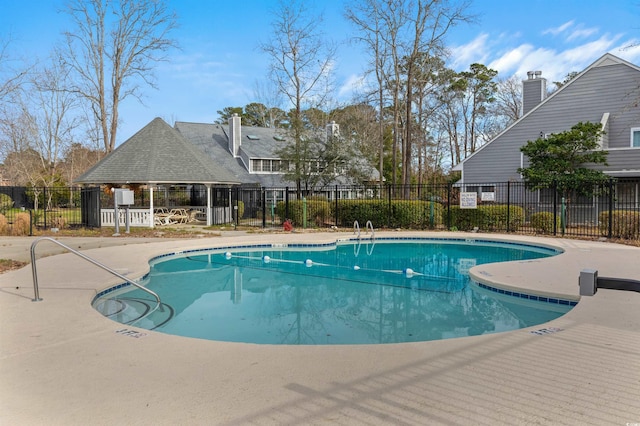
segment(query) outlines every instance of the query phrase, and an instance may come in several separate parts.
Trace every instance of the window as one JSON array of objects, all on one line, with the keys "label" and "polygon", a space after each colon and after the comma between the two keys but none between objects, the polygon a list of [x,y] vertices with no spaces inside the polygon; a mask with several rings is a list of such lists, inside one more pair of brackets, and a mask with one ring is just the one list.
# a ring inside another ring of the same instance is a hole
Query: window
[{"label": "window", "polygon": [[252,170],[254,173],[257,172],[261,172],[262,170],[262,163],[260,159],[253,159],[251,160],[252,166]]},{"label": "window", "polygon": [[640,148],[640,127],[635,127],[637,128],[631,128],[631,147],[635,147]]}]

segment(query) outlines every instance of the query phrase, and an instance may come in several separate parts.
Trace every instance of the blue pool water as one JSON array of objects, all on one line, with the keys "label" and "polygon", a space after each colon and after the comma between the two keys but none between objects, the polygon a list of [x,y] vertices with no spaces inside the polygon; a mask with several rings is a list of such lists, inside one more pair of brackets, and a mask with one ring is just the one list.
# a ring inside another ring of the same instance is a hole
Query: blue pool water
[{"label": "blue pool water", "polygon": [[123,289],[102,295],[93,302],[96,309],[116,321],[166,333],[212,340],[269,344],[374,344],[425,341],[500,332],[540,324],[561,316],[571,308],[569,301],[532,301],[528,295],[509,296],[482,288],[469,281],[468,269],[476,265],[502,261],[528,261],[557,254],[554,250],[523,245],[470,241],[430,241],[412,241],[344,242],[323,246],[241,248],[190,252],[157,258],[151,262],[151,271],[142,283],[161,297],[164,306],[157,310],[152,297],[140,290]]}]

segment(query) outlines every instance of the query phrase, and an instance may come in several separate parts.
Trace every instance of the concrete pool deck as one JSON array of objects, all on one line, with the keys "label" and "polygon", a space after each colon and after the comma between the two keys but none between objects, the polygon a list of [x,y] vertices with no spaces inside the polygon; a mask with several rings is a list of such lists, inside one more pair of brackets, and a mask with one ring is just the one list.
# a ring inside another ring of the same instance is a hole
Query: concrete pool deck
[{"label": "concrete pool deck", "polygon": [[[563,317],[539,326],[503,333],[428,342],[381,345],[327,346],[286,346],[228,343],[177,337],[126,326],[102,317],[89,304],[97,292],[121,281],[71,253],[37,258],[41,302],[33,302],[33,285],[30,267],[0,275],[0,425],[90,425],[115,424],[165,425],[324,424],[355,425],[389,424],[410,425],[435,424],[567,424],[620,425],[640,423],[640,293],[601,289],[592,297],[583,296],[577,306]],[[548,245],[565,250],[564,254],[543,260],[484,265],[472,270],[488,282],[578,298],[578,273],[583,269],[597,269],[600,276],[640,279],[640,248],[608,243],[489,234],[376,232],[377,237],[419,236],[509,240]],[[159,254],[189,249],[251,243],[326,242],[353,236],[349,233],[255,234],[202,239],[141,241],[119,245],[88,239],[59,239],[74,248],[93,247],[82,252],[132,278],[142,277],[148,269],[148,259]],[[17,240],[6,237],[0,242],[18,248]],[[53,243],[42,241],[36,253]],[[24,238],[27,247],[33,239]],[[532,333],[546,328],[547,333]]]}]

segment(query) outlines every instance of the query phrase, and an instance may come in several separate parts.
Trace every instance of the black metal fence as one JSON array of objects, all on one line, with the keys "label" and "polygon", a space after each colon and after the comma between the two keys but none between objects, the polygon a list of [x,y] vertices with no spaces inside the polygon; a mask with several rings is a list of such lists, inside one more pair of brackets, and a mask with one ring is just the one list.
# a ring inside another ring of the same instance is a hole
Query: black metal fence
[{"label": "black metal fence", "polygon": [[429,229],[559,235],[599,238],[640,239],[640,179],[612,179],[604,183],[583,183],[582,190],[565,193],[554,187],[531,191],[523,182],[457,185],[447,184],[400,186],[339,186],[297,194],[294,188],[233,188],[231,202],[238,214],[235,218],[236,225],[260,227],[280,227],[287,219],[297,228],[328,227],[351,228],[356,220],[362,227],[370,220],[375,228]]},{"label": "black metal fence", "polygon": [[[352,228],[356,220],[362,228],[369,220],[376,229],[423,229],[558,235],[598,238],[599,237],[640,240],[640,179],[613,179],[601,184],[584,183],[580,192],[564,193],[554,187],[531,191],[523,182],[485,183],[459,185],[453,184],[437,184],[402,186],[380,185],[335,186],[298,194],[293,187],[266,188],[256,187],[213,188],[211,196],[215,224],[231,224],[250,227],[281,228],[287,219],[294,228]],[[0,234],[24,235],[26,228],[100,227],[100,208],[113,208],[113,194],[98,188],[46,188],[0,187]],[[204,207],[208,204],[206,188],[201,185],[185,185],[178,187],[153,189],[154,207]],[[150,206],[149,190],[135,188],[135,207],[146,208]]]},{"label": "black metal fence", "polygon": [[62,187],[47,188],[43,187],[0,187],[0,235],[31,235],[34,229],[43,228],[67,228],[96,227],[100,226],[99,206],[100,188]]}]

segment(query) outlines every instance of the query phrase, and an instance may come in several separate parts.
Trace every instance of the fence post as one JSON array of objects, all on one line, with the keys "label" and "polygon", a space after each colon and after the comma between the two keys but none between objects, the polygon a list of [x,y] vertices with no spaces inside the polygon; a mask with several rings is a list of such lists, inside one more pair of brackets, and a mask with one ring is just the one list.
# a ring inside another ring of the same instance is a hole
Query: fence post
[{"label": "fence post", "polygon": [[389,186],[388,189],[388,207],[387,212],[388,210],[387,216],[388,228],[391,228],[392,213],[391,202],[392,195],[391,192],[391,186]]},{"label": "fence post", "polygon": [[508,181],[507,184],[507,219],[506,228],[507,228],[506,232],[509,233],[510,231],[510,183],[512,182]]},{"label": "fence post", "polygon": [[41,207],[42,207],[44,222],[44,229],[46,229],[48,228],[47,223],[47,207],[46,209],[47,203],[46,204],[47,196],[47,188],[45,187],[43,187],[43,202]]},{"label": "fence post", "polygon": [[447,186],[447,222],[446,220],[447,226],[447,230],[451,230],[451,195],[452,185],[450,182]]},{"label": "fence post", "polygon": [[338,185],[335,185],[335,210],[334,223],[337,228],[339,226],[338,217]]},{"label": "fence post", "polygon": [[239,222],[240,217],[239,216],[239,194],[240,196],[239,188],[235,187],[237,188],[234,188],[235,196],[235,202],[233,207],[234,211],[235,221],[235,229],[237,229]]},{"label": "fence post", "polygon": [[266,218],[267,214],[266,213],[266,192],[264,188],[265,187],[261,187],[262,210],[262,229],[266,228]]},{"label": "fence post", "polygon": [[283,222],[290,218],[289,205],[289,187],[285,187],[285,218],[280,218]]},{"label": "fence post", "polygon": [[608,218],[608,238],[611,239],[613,235],[612,231],[613,221],[613,204],[614,200],[613,191],[613,180],[611,177],[609,180],[609,200],[608,213],[609,211]]},{"label": "fence post", "polygon": [[553,235],[556,236],[557,234],[557,186],[555,181],[554,180],[553,187]]}]

